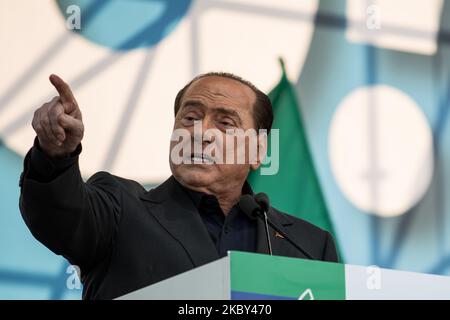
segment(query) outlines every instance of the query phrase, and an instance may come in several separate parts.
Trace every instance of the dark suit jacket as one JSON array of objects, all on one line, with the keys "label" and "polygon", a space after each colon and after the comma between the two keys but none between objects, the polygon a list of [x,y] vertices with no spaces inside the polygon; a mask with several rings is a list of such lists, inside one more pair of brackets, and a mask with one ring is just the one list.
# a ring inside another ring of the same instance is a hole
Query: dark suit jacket
[{"label": "dark suit jacket", "polygon": [[[20,209],[24,220],[34,236],[55,253],[64,256],[71,263],[81,268],[81,276],[84,287],[83,299],[111,299],[176,275],[215,260],[219,258],[217,251],[191,199],[178,183],[171,177],[155,189],[147,191],[137,182],[118,177],[105,172],[97,172],[85,184],[82,179],[77,161],[52,180],[45,182],[36,181],[28,176],[30,152],[25,159],[25,166],[21,181]],[[337,261],[336,249],[329,233],[303,220],[285,214],[271,207],[267,215],[274,221],[299,245],[317,259],[328,261]],[[302,254],[284,239],[276,236],[272,230],[271,237],[274,255],[304,258]],[[257,221],[257,253],[268,253],[263,222]]]}]

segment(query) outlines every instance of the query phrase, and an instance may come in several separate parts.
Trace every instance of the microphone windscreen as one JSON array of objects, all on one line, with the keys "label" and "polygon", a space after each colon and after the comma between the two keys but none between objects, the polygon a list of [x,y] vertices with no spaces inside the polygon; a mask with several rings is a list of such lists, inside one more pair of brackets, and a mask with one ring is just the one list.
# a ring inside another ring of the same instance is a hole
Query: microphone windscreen
[{"label": "microphone windscreen", "polygon": [[238,205],[242,212],[243,211],[249,218],[253,219],[257,219],[257,213],[260,208],[258,204],[252,196],[247,194],[248,195],[242,195],[240,198]]},{"label": "microphone windscreen", "polygon": [[268,212],[270,205],[269,199],[266,193],[261,192],[261,193],[256,194],[254,198],[255,200],[265,212]]}]

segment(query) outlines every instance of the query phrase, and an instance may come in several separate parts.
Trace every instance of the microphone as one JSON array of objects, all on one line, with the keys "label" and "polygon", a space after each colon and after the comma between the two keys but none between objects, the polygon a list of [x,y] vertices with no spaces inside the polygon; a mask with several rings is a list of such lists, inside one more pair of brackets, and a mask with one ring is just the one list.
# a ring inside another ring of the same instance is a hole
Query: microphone
[{"label": "microphone", "polygon": [[[245,214],[250,218],[255,220],[259,217],[263,219],[264,221],[266,238],[270,255],[273,255],[271,243],[268,226],[268,219],[267,215],[268,203],[268,198],[265,194],[260,193],[258,195],[265,195],[265,199],[261,196],[260,196],[261,200],[260,200],[265,206],[260,205],[258,201],[256,201],[256,195],[254,199],[250,194],[241,196],[238,205]],[[266,208],[265,210],[262,208]]]},{"label": "microphone", "polygon": [[272,256],[272,251],[269,234],[268,225],[282,236],[293,246],[309,259],[314,259],[310,254],[298,245],[288,236],[272,221],[267,217],[267,213],[270,207],[269,198],[265,193],[259,193],[253,197],[254,196],[249,195],[242,195],[238,204],[240,208],[246,215],[252,219],[261,218],[265,223],[266,235],[269,248],[269,252]]},{"label": "microphone", "polygon": [[259,214],[259,212],[261,208],[251,195],[247,194],[241,196],[239,201],[238,204],[239,208],[251,219],[256,220]]},{"label": "microphone", "polygon": [[256,194],[254,197],[255,200],[259,205],[263,211],[268,212],[270,205],[269,199],[267,195],[267,194],[261,192],[261,193]]}]

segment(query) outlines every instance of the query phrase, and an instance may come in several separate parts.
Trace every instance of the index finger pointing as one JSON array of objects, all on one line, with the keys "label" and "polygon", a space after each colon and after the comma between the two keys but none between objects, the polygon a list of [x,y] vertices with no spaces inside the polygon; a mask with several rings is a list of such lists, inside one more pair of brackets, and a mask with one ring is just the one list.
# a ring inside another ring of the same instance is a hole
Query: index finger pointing
[{"label": "index finger pointing", "polygon": [[63,81],[60,77],[54,74],[52,74],[49,78],[52,84],[58,92],[63,103],[70,103],[76,106],[77,104],[76,100],[68,84]]}]

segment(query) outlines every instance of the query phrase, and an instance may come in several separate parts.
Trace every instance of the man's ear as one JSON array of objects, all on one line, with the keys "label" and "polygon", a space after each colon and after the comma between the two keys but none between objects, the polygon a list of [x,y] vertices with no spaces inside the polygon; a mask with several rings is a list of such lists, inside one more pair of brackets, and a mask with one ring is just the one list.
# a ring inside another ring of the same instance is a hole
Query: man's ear
[{"label": "man's ear", "polygon": [[261,165],[267,153],[267,140],[268,142],[267,136],[267,132],[260,130],[259,134],[258,135],[258,150],[257,159],[255,163],[250,164],[251,171],[252,170],[257,170]]}]

